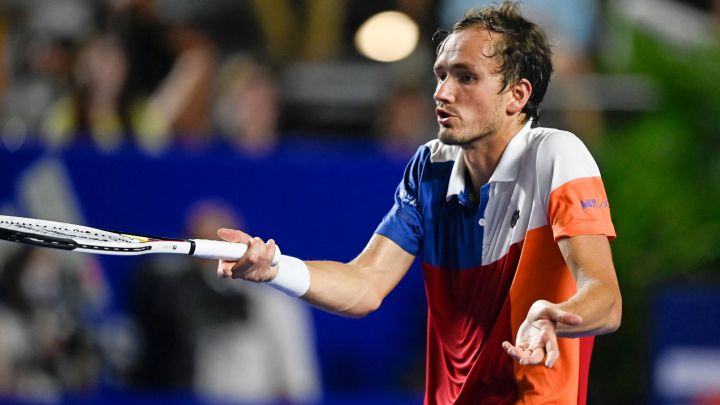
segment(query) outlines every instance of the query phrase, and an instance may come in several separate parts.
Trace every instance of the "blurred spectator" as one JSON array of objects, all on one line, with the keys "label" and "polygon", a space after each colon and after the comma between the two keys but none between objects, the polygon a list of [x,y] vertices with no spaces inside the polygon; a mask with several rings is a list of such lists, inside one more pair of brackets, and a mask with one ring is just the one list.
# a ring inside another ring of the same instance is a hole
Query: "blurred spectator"
[{"label": "blurred spectator", "polygon": [[80,51],[74,71],[72,91],[54,106],[44,125],[44,131],[52,143],[61,144],[75,136],[88,137],[102,148],[113,149],[128,138],[149,151],[159,150],[175,135],[189,142],[210,134],[209,110],[210,84],[215,64],[214,47],[204,35],[185,26],[170,26],[156,16],[153,0],[122,0],[114,3],[107,16],[101,23],[101,31],[90,38]]},{"label": "blurred spectator", "polygon": [[716,23],[720,23],[720,0],[677,0],[684,3],[694,7],[705,12],[710,13],[715,20]]},{"label": "blurred spectator", "polygon": [[[132,292],[132,309],[139,325],[144,346],[143,354],[134,381],[135,386],[158,389],[176,389],[191,388],[200,396],[207,399],[241,401],[252,403],[264,402],[311,403],[319,399],[320,384],[308,309],[303,304],[271,289],[240,282],[228,283],[216,276],[217,261],[168,256],[152,259],[139,268]],[[238,225],[239,219],[230,207],[221,202],[208,200],[199,203],[189,211],[187,222],[188,234],[195,238],[216,239],[217,228]]]},{"label": "blurred spectator", "polygon": [[234,56],[228,59],[222,66],[217,85],[217,96],[214,116],[218,129],[227,142],[234,148],[251,155],[262,156],[269,154],[275,149],[278,141],[278,128],[281,110],[281,102],[279,89],[275,77],[269,68],[247,57]]},{"label": "blurred spectator", "polygon": [[339,54],[346,9],[347,0],[306,0],[301,2],[285,0],[251,0],[251,5],[265,37],[268,52],[273,61],[281,62],[286,61],[290,58],[307,59],[327,59],[335,57]]},{"label": "blurred spectator", "polygon": [[7,75],[8,75],[6,50],[7,32],[7,27],[6,14],[1,5],[0,8],[0,100],[4,92],[7,82]]},{"label": "blurred spectator", "polygon": [[437,125],[434,119],[432,99],[417,86],[402,86],[391,91],[388,97],[378,110],[376,121],[376,133],[380,135],[380,142],[384,150],[391,155],[403,160],[408,159],[417,149],[419,145],[435,137],[437,130]]},{"label": "blurred spectator", "polygon": [[4,91],[0,95],[0,130],[6,141],[12,136],[14,143],[21,144],[28,138],[36,136],[41,126],[44,115],[51,104],[68,90],[74,56],[77,45],[89,31],[92,17],[88,4],[82,0],[40,0],[29,2],[10,1],[2,3],[0,30],[2,38],[3,68],[7,80]]},{"label": "blurred spectator", "polygon": [[97,349],[93,319],[106,305],[106,290],[100,269],[89,260],[85,262],[86,266],[74,266],[70,262],[62,260],[61,253],[49,250],[23,247],[10,256],[3,266],[0,276],[0,369],[0,394],[35,401],[58,402],[65,391],[76,392],[90,391],[99,384],[101,362]]}]

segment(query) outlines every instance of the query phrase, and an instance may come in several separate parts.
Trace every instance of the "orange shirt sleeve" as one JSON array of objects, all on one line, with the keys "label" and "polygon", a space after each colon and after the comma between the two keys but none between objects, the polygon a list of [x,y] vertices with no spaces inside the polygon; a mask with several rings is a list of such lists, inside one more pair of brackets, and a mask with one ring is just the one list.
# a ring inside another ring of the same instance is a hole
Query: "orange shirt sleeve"
[{"label": "orange shirt sleeve", "polygon": [[554,239],[558,240],[564,237],[569,237],[586,234],[602,234],[613,240],[616,236],[615,230],[611,220],[609,203],[602,180],[599,176],[574,179],[558,187],[550,193],[547,209],[548,213],[548,222],[552,227]]}]

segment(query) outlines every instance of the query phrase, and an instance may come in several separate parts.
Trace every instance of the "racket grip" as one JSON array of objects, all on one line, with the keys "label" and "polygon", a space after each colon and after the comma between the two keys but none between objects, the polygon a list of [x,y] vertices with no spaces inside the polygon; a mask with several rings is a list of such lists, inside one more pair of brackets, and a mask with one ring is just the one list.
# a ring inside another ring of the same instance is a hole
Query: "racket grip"
[{"label": "racket grip", "polygon": [[[194,250],[190,254],[197,257],[209,259],[226,260],[230,260],[232,261],[240,259],[247,251],[247,245],[242,243],[234,243],[216,240],[198,239],[191,239],[195,246]],[[276,245],[275,253],[272,261],[272,265],[275,266],[278,264],[281,254],[280,248]]]}]

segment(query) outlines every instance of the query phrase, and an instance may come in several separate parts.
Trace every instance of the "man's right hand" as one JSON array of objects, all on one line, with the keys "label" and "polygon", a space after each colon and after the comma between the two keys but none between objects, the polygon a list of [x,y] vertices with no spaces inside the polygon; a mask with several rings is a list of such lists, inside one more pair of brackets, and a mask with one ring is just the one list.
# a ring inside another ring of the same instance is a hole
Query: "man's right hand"
[{"label": "man's right hand", "polygon": [[223,228],[218,231],[218,236],[226,242],[243,243],[248,245],[248,250],[241,258],[235,261],[221,260],[219,262],[217,273],[218,277],[229,278],[238,278],[255,282],[266,282],[274,279],[277,273],[277,267],[272,267],[272,262],[276,248],[275,242],[271,239],[266,243],[261,239],[257,237],[254,238],[247,234],[239,230]]}]

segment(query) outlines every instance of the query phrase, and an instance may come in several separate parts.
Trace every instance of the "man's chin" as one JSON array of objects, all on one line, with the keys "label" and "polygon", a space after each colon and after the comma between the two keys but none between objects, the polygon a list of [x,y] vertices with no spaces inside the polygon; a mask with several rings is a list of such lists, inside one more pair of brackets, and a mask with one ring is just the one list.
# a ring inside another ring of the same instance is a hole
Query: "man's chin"
[{"label": "man's chin", "polygon": [[438,132],[438,139],[443,143],[449,145],[461,145],[462,141],[453,131],[448,128],[441,127]]}]

